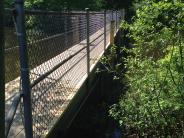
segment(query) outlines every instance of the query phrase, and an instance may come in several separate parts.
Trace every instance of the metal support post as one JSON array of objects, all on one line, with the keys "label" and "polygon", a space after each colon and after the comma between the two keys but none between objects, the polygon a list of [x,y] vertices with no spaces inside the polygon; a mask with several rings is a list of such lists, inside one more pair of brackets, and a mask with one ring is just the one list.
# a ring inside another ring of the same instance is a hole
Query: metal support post
[{"label": "metal support post", "polygon": [[110,32],[110,44],[113,45],[114,44],[114,40],[115,26],[115,21],[113,21],[115,20],[111,21]]},{"label": "metal support post", "polygon": [[113,15],[113,11],[112,9],[111,16],[111,21],[114,20]]},{"label": "metal support post", "polygon": [[125,9],[122,9],[121,12],[121,20],[125,20]]},{"label": "metal support post", "polygon": [[22,86],[21,84],[22,90],[23,99],[24,111],[24,118],[25,134],[26,138],[33,138],[32,120],[32,115],[31,98],[30,83],[29,76],[28,59],[27,47],[26,40],[26,35],[25,22],[24,5],[24,1],[22,0],[15,0],[16,18],[17,35],[19,47],[20,59],[21,76]]},{"label": "metal support post", "polygon": [[67,15],[68,14],[64,15],[64,49],[66,49],[68,44],[66,43],[68,43],[67,40],[67,29],[68,31],[67,26]]},{"label": "metal support post", "polygon": [[87,34],[87,73],[89,76],[90,70],[90,35],[89,30],[90,32],[89,28],[90,30],[89,26],[90,28],[89,23],[89,8],[86,8],[86,14],[87,26],[87,30],[86,28]]},{"label": "metal support post", "polygon": [[121,16],[122,16],[120,11],[119,10],[119,14],[118,21],[119,19],[118,26],[119,28],[122,20]]},{"label": "metal support post", "polygon": [[116,9],[116,32],[118,29],[118,11]]},{"label": "metal support post", "polygon": [[106,33],[107,27],[106,23],[107,24],[106,22],[106,9],[104,12],[104,53],[106,49],[106,44],[107,46],[106,42],[107,44],[106,40],[107,36],[106,38],[107,34],[107,31]]},{"label": "metal support post", "polygon": [[0,3],[0,138],[4,138],[5,136],[5,73],[4,56],[4,8],[3,3],[4,5],[4,0],[1,0]]},{"label": "metal support post", "polygon": [[111,45],[114,44],[114,39],[115,25],[115,21],[113,17],[114,12],[112,10],[112,18],[110,26],[110,43]]}]

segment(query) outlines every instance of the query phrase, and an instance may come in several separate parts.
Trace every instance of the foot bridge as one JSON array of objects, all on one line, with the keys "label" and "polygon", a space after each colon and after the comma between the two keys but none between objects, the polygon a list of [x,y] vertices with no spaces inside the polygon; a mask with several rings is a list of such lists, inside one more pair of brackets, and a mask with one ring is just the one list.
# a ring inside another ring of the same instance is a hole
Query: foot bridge
[{"label": "foot bridge", "polygon": [[[58,124],[62,124],[61,127],[65,128],[70,124],[75,112],[77,112],[77,108],[80,107],[80,103],[82,92],[80,92],[83,86],[83,95],[88,92],[88,88],[86,84],[90,75],[94,70],[104,52],[113,41],[113,38],[118,31],[121,19],[123,19],[123,11],[104,11],[96,12],[87,10],[83,11],[58,12],[52,11],[27,11],[17,4],[14,10],[6,10],[5,23],[5,69],[6,71],[5,76],[6,82],[5,86],[6,90],[6,137],[12,137],[23,138],[21,137],[32,138],[51,137],[52,133],[57,128]],[[79,106],[73,109],[70,107],[77,105]],[[75,97],[80,97],[77,102]]]}]

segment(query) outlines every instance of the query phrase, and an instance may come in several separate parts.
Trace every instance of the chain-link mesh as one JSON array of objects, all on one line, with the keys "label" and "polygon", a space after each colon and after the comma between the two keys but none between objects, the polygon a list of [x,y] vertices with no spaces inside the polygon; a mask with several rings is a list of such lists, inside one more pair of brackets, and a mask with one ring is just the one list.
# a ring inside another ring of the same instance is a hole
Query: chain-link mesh
[{"label": "chain-link mesh", "polygon": [[[50,130],[56,122],[84,81],[87,77],[87,12],[56,12],[34,11],[25,11],[26,29],[26,36],[27,40],[30,77],[30,80],[32,107],[33,133],[35,138],[43,137],[47,135]],[[104,12],[90,12],[89,16],[90,60],[90,66],[92,67],[98,60],[104,51],[104,36],[106,36],[106,42],[109,46],[110,38],[110,33],[111,21],[114,20],[119,27],[119,22],[120,12],[107,11],[106,16],[106,35],[104,35]],[[20,89],[20,71],[18,47],[13,19],[11,13],[6,13],[7,19],[5,28],[6,36],[6,83],[6,87],[11,85],[12,89],[6,89],[6,93],[15,93],[14,88]],[[21,124],[19,129],[15,129],[19,132],[13,135],[19,136],[23,135],[24,129],[21,119],[21,114],[22,108],[16,112],[18,112],[13,125]],[[16,131],[12,127],[11,131]],[[13,99],[13,97],[7,97]]]},{"label": "chain-link mesh", "polygon": [[[20,76],[20,72],[19,55],[18,46],[16,34],[15,24],[12,12],[8,10],[6,11],[5,12],[5,24],[4,28],[5,32],[5,82],[9,82],[7,86],[6,84],[6,91],[9,91],[9,93],[6,93],[6,100],[10,100],[13,95],[14,95],[15,91],[17,92],[19,89],[19,81],[20,79],[18,77]],[[15,80],[16,77],[17,79]]]},{"label": "chain-link mesh", "polygon": [[[26,25],[28,44],[28,49],[30,72],[30,76],[32,87],[32,104],[33,126],[34,137],[44,137],[53,126],[64,110],[74,94],[78,88],[76,87],[81,78],[86,74],[86,61],[87,61],[85,56],[86,52],[86,41],[85,43],[86,35],[86,17],[85,13],[75,13],[43,12],[30,12],[26,14]],[[47,15],[47,18],[44,17]]]},{"label": "chain-link mesh", "polygon": [[106,37],[107,45],[110,44],[110,33],[111,29],[110,31],[111,27],[112,16],[112,12],[111,11],[107,11],[106,16],[106,35],[107,33]]},{"label": "chain-link mesh", "polygon": [[[6,81],[5,88],[5,103],[6,101],[5,108],[5,115],[7,118],[7,114],[10,109],[12,105],[12,102],[16,96],[16,94],[20,92],[20,70],[19,53],[19,49],[17,40],[15,23],[14,16],[12,10],[5,10],[5,24],[4,28],[5,32],[5,83]],[[22,121],[22,114],[20,109],[20,105],[19,105],[14,118],[13,123],[11,126],[8,137],[22,137],[24,136],[24,132],[23,131],[24,127]]]},{"label": "chain-link mesh", "polygon": [[5,81],[8,82],[13,80],[17,77],[20,76],[20,70],[19,59],[18,42],[17,44],[16,30],[14,24],[14,19],[12,14],[11,11],[6,11],[5,14],[5,66]]},{"label": "chain-link mesh", "polygon": [[104,50],[104,13],[96,13],[98,14],[94,14],[90,15],[90,22],[89,20],[90,28],[90,35],[91,33],[90,38],[90,66],[94,64],[98,61],[100,56]]}]

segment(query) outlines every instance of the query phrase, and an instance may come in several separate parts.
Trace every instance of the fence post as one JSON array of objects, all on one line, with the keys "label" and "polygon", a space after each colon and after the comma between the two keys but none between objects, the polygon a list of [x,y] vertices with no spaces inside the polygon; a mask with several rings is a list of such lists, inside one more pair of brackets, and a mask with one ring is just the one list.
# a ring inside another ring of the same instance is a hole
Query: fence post
[{"label": "fence post", "polygon": [[118,11],[116,9],[116,32],[118,29]]},{"label": "fence post", "polygon": [[4,7],[3,3],[4,5],[4,0],[1,0],[0,3],[0,138],[4,138],[5,136],[5,73],[4,56]]},{"label": "fence post", "polygon": [[107,30],[106,24],[107,26],[106,19],[106,10],[104,10],[104,53],[106,49],[106,44],[107,46],[106,41],[107,36],[106,38],[107,35],[106,29]]},{"label": "fence post", "polygon": [[86,10],[86,15],[87,25],[87,29],[86,27],[87,31],[86,29],[87,33],[87,75],[89,75],[90,71],[90,35],[89,30],[90,32],[89,28],[90,30],[89,26],[90,28],[89,23],[89,8],[84,9]]},{"label": "fence post", "polygon": [[121,12],[121,20],[125,20],[125,9],[122,9]]},{"label": "fence post", "polygon": [[21,84],[22,90],[23,99],[24,113],[24,118],[25,134],[26,138],[31,138],[33,137],[32,120],[32,116],[31,99],[30,83],[29,76],[28,59],[27,47],[26,40],[26,35],[25,22],[24,5],[24,0],[15,0],[16,18],[17,35],[19,47],[20,60],[21,76],[22,86]]},{"label": "fence post", "polygon": [[114,40],[115,26],[115,21],[113,17],[113,10],[112,13],[112,18],[110,26],[110,43],[111,45],[114,44]]},{"label": "fence post", "polygon": [[115,26],[115,21],[113,21],[115,20],[111,21],[110,34],[110,43],[111,45],[114,44],[114,40]]},{"label": "fence post", "polygon": [[[67,26],[67,14],[64,14],[64,51],[67,47],[67,42],[68,44],[67,39],[67,29],[68,31]],[[66,11],[65,10],[65,12],[66,12]]]},{"label": "fence post", "polygon": [[113,11],[112,9],[111,16],[111,21],[114,20],[113,15]]}]

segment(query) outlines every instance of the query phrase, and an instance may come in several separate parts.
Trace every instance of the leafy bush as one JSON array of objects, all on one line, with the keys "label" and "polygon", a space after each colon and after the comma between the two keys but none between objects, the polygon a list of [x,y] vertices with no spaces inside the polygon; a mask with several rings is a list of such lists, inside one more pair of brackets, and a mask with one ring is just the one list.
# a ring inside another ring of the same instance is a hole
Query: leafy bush
[{"label": "leafy bush", "polygon": [[[88,7],[89,8],[91,8],[91,10],[99,10],[105,6],[106,5],[106,1],[104,0],[72,0],[26,0],[24,5],[26,9],[46,10],[52,10],[56,11],[67,10],[83,10]],[[5,7],[8,8],[12,8],[13,4],[13,1],[11,0],[5,0]]]},{"label": "leafy bush", "polygon": [[[151,1],[145,1],[139,5],[136,11],[136,15],[133,19],[133,24],[122,23],[122,28],[130,30],[129,37],[132,41],[134,48],[126,51],[130,52],[128,57],[127,57],[125,66],[127,70],[122,82],[127,81],[128,90],[122,96],[117,104],[113,105],[109,112],[112,117],[119,121],[120,125],[125,125],[129,134],[135,134],[140,136],[171,137],[184,137],[184,38],[184,3],[177,1],[166,1],[157,2]],[[113,71],[122,76],[114,67]],[[124,62],[123,57],[118,64]]]}]

